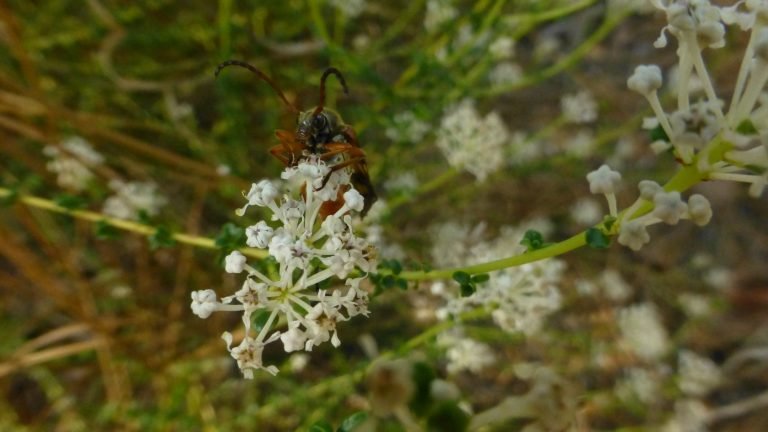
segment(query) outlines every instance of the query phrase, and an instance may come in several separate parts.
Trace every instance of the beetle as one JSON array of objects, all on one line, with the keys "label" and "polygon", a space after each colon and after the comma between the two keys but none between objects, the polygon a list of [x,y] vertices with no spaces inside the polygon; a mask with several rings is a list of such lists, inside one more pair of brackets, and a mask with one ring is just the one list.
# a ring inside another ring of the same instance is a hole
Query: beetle
[{"label": "beetle", "polygon": [[[339,70],[329,66],[323,73],[320,80],[319,104],[310,110],[302,111],[290,102],[276,83],[262,71],[246,62],[238,60],[228,60],[218,65],[214,74],[216,78],[225,67],[238,66],[247,69],[269,84],[288,109],[297,116],[297,124],[294,131],[278,130],[274,132],[280,143],[270,148],[269,152],[287,167],[295,166],[309,155],[316,155],[327,162],[331,163],[330,172],[323,181],[323,187],[333,172],[346,168],[351,170],[351,183],[364,199],[364,207],[360,216],[365,216],[377,198],[368,173],[366,154],[362,149],[353,128],[345,123],[339,113],[332,109],[325,107],[325,84],[330,75],[336,76],[343,88],[344,92],[348,95],[348,88],[345,79]],[[337,199],[320,210],[323,215],[332,214],[345,203],[342,196],[346,190],[340,190]]]}]

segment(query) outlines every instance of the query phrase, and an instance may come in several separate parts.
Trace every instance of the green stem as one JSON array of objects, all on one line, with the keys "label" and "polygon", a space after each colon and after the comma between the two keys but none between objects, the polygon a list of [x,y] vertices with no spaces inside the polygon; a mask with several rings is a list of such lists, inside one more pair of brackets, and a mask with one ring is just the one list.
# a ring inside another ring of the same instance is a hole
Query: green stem
[{"label": "green stem", "polygon": [[[156,227],[132,221],[110,217],[97,212],[85,210],[72,210],[58,205],[50,200],[34,196],[26,195],[19,195],[15,200],[30,207],[36,208],[56,213],[65,214],[78,219],[96,223],[103,223],[116,228],[146,236],[152,235],[157,231]],[[181,233],[175,233],[171,235],[177,242],[208,249],[218,249],[213,239],[205,237],[192,235]],[[265,258],[267,255],[266,251],[250,248],[241,248],[240,251],[245,255],[257,258]],[[0,188],[0,199],[14,196],[14,191],[4,188]]]},{"label": "green stem", "polygon": [[231,40],[230,23],[232,11],[232,0],[220,0],[219,4],[217,21],[219,36],[219,53],[221,59],[227,59],[231,54]]},{"label": "green stem", "polygon": [[[586,245],[586,230],[563,241],[547,247],[518,255],[489,262],[470,266],[426,271],[408,271],[400,273],[398,277],[412,281],[439,279],[448,279],[456,272],[461,271],[470,274],[481,274],[521,265],[561,255]],[[670,191],[674,190],[682,192],[705,179],[705,174],[698,171],[695,163],[680,169],[664,186],[665,190]],[[652,203],[646,202],[631,217],[635,218],[651,211],[653,207]],[[721,153],[727,144],[723,143],[716,146],[712,153]]]},{"label": "green stem", "polygon": [[368,55],[374,56],[374,53],[379,53],[384,46],[394,39],[401,33],[409,27],[411,20],[417,16],[421,10],[426,0],[414,0],[409,3],[408,7],[404,12],[398,13],[396,20],[387,27],[387,29],[381,37],[378,37],[367,51]]},{"label": "green stem", "polygon": [[331,46],[333,43],[326,23],[322,15],[320,5],[318,0],[310,0],[309,3],[310,15],[314,26],[317,33],[327,46]]},{"label": "green stem", "polygon": [[542,12],[514,14],[510,18],[513,20],[522,22],[525,24],[536,24],[547,21],[554,21],[590,6],[596,2],[596,0],[584,0],[577,2]]}]

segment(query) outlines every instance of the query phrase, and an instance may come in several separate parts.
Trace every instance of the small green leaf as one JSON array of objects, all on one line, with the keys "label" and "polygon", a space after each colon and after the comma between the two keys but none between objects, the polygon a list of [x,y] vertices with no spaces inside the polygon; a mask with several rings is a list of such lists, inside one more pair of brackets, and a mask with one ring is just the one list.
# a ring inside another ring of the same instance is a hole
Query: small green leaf
[{"label": "small green leaf", "polygon": [[337,432],[351,432],[361,424],[368,418],[368,413],[361,411],[353,414],[343,420],[341,424],[337,430]]},{"label": "small green leaf", "polygon": [[473,275],[470,280],[474,283],[482,283],[486,282],[490,279],[490,275],[486,273],[484,274]]},{"label": "small green leaf", "polygon": [[669,142],[670,140],[660,123],[659,125],[649,131],[650,135],[650,139],[653,141],[662,141]]},{"label": "small green leaf", "polygon": [[151,225],[152,223],[151,218],[147,211],[144,209],[140,209],[138,212],[138,219],[139,223],[146,225]]},{"label": "small green leaf", "polygon": [[542,248],[544,245],[544,240],[542,234],[535,230],[527,230],[525,233],[523,238],[520,242],[520,244],[526,246],[528,252]]},{"label": "small green leaf", "polygon": [[246,237],[244,229],[231,223],[225,223],[215,238],[215,244],[220,248],[227,250],[233,250],[241,247],[245,245]]},{"label": "small green leaf", "polygon": [[617,218],[613,216],[608,216],[604,219],[603,223],[603,227],[604,226],[606,230],[611,230],[611,229],[616,222]]},{"label": "small green leaf", "polygon": [[390,268],[394,275],[398,275],[402,272],[403,268],[402,264],[397,260],[393,259],[390,259],[388,263],[388,268]]},{"label": "small green leaf", "polygon": [[324,420],[321,420],[317,422],[310,426],[309,431],[310,432],[333,432],[333,428],[331,424]]},{"label": "small green leaf", "polygon": [[385,275],[382,281],[383,287],[388,289],[391,288],[395,287],[397,283],[397,278],[393,275],[389,274],[391,275]]},{"label": "small green leaf", "polygon": [[395,286],[401,290],[403,291],[407,291],[408,287],[408,281],[402,278],[397,278],[396,281]]},{"label": "small green leaf", "polygon": [[98,220],[95,226],[95,234],[97,238],[107,240],[111,240],[116,238],[120,236],[120,231],[116,228],[108,223],[104,220]]},{"label": "small green leaf", "polygon": [[153,234],[149,236],[149,240],[150,248],[154,250],[164,247],[170,247],[174,246],[176,242],[171,232],[168,228],[164,226],[159,226]]},{"label": "small green leaf", "polygon": [[593,227],[587,230],[585,234],[586,240],[587,245],[595,249],[606,249],[610,245],[610,241],[609,237],[604,234],[602,230]]},{"label": "small green leaf", "polygon": [[465,284],[461,284],[460,287],[460,292],[462,297],[466,297],[470,296],[476,292],[476,288],[473,283],[469,283]]},{"label": "small green leaf", "polygon": [[260,310],[262,311],[252,313],[251,319],[252,327],[257,331],[261,331],[266,324],[269,318],[271,313],[266,310]]},{"label": "small green leaf", "polygon": [[452,278],[458,283],[461,284],[469,284],[471,281],[471,277],[468,273],[461,271],[457,271],[452,274]]},{"label": "small green leaf", "polygon": [[53,201],[59,206],[69,210],[74,210],[85,207],[86,201],[81,197],[66,194],[62,194],[54,197]]},{"label": "small green leaf", "polygon": [[746,135],[757,135],[758,131],[753,123],[750,119],[746,119],[737,126],[736,131],[741,134]]}]

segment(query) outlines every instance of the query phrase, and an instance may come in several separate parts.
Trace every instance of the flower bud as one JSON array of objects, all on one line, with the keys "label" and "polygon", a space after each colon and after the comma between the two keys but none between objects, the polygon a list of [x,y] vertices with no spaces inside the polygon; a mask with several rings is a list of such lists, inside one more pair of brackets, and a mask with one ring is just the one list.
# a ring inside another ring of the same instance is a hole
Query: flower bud
[{"label": "flower bud", "polygon": [[703,226],[709,222],[712,216],[712,210],[709,202],[703,195],[695,194],[688,199],[688,209],[690,218],[696,225]]},{"label": "flower bud", "polygon": [[587,176],[590,186],[590,192],[594,194],[610,194],[614,193],[620,184],[621,179],[621,175],[618,171],[614,171],[604,164],[598,169],[589,173]]},{"label": "flower bud", "polygon": [[662,77],[660,68],[656,65],[640,65],[635,68],[634,74],[627,81],[628,88],[643,95],[647,95],[655,91],[661,87],[662,83]]},{"label": "flower bud", "polygon": [[228,273],[240,273],[243,271],[246,264],[246,258],[241,252],[237,251],[232,251],[225,259],[225,271]]}]

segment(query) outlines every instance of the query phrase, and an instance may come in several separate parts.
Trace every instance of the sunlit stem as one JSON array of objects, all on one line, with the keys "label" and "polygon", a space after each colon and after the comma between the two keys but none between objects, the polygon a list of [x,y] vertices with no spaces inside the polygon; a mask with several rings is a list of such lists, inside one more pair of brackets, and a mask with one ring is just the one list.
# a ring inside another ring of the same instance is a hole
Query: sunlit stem
[{"label": "sunlit stem", "polygon": [[739,122],[747,118],[760,95],[765,84],[768,79],[768,64],[763,60],[755,59],[752,65],[751,73],[743,96],[739,102],[735,110],[733,121]]},{"label": "sunlit stem", "polygon": [[750,34],[750,38],[742,59],[732,98],[727,116],[728,124],[733,126],[734,116],[734,112],[735,112],[743,93],[748,72],[749,73],[751,62],[754,52],[754,45],[757,33],[756,29],[754,29]]},{"label": "sunlit stem", "polygon": [[668,137],[671,141],[674,137],[673,130],[665,112],[664,111],[659,100],[657,92],[653,91],[645,95],[654,113]]},{"label": "sunlit stem", "polygon": [[689,48],[693,62],[697,75],[703,84],[705,92],[719,120],[724,119],[724,115],[719,105],[717,96],[713,85],[706,67],[703,61],[700,48],[694,34],[686,32],[686,44]]}]

